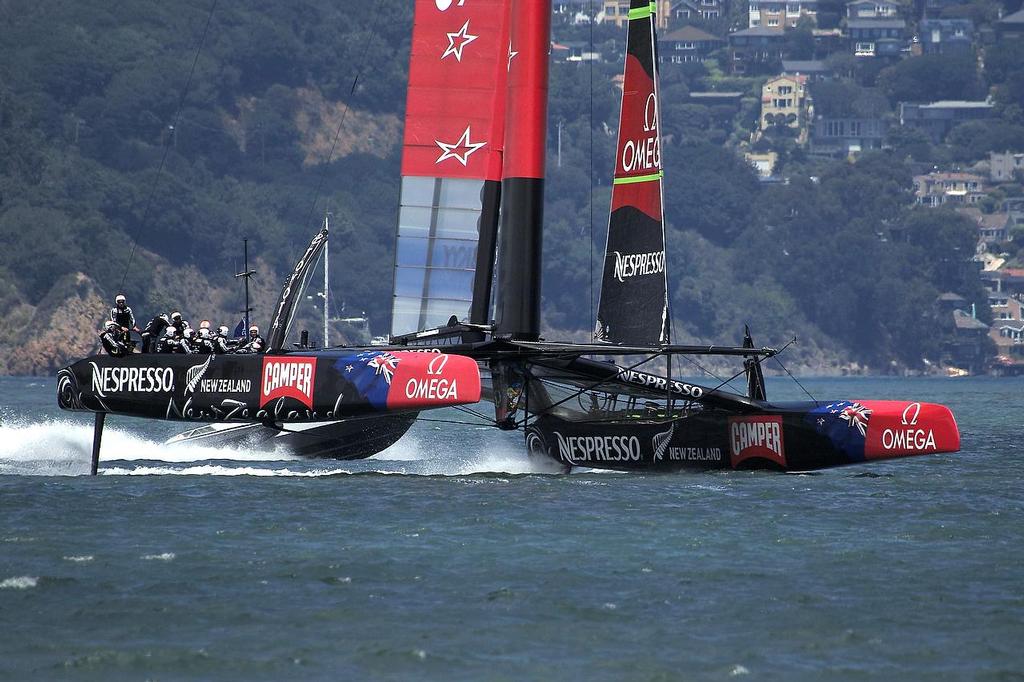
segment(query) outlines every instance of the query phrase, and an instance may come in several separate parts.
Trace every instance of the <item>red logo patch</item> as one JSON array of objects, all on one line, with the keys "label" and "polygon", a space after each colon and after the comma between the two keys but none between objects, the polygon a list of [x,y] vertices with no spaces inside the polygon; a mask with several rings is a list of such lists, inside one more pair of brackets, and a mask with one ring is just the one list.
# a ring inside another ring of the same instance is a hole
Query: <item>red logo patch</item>
[{"label": "red logo patch", "polygon": [[316,362],[316,358],[302,357],[293,358],[285,357],[263,357],[260,407],[277,398],[290,397],[303,403],[307,408],[312,409]]},{"label": "red logo patch", "polygon": [[786,461],[783,440],[783,431],[782,418],[778,416],[750,416],[729,418],[729,434],[731,465],[734,468],[747,459],[756,457],[766,459],[785,467]]}]

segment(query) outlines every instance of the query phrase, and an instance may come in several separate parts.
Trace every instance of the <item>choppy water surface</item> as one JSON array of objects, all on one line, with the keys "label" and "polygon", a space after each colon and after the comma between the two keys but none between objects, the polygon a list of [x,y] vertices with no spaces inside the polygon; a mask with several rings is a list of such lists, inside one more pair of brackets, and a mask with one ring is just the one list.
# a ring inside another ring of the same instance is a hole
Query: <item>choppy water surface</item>
[{"label": "choppy water surface", "polygon": [[[520,436],[477,428],[422,423],[385,454],[360,462],[308,461],[259,453],[163,446],[174,425],[109,418],[99,477],[87,477],[91,419],[56,410],[51,380],[1,379],[0,389],[0,679],[344,679],[389,678],[486,679],[1024,679],[1024,476],[1021,472],[1022,379],[811,380],[804,383],[817,397],[906,398],[944,402],[954,409],[963,433],[963,452],[798,475],[740,472],[643,475],[588,473],[563,476],[534,471],[523,455]],[[768,384],[773,397],[801,397],[794,385],[778,380]]]}]

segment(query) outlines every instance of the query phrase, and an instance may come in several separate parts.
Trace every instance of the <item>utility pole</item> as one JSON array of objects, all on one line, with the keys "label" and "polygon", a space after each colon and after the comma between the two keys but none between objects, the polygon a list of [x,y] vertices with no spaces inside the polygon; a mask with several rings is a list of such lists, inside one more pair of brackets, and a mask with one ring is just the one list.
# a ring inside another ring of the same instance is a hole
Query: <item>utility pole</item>
[{"label": "utility pole", "polygon": [[562,130],[564,121],[560,119],[557,124],[557,167],[561,168],[562,164]]},{"label": "utility pole", "polygon": [[235,274],[235,278],[244,278],[245,286],[245,308],[242,312],[244,316],[245,324],[245,330],[243,334],[247,333],[250,325],[250,314],[253,309],[250,304],[249,280],[255,274],[256,270],[250,270],[248,262],[248,250],[247,245],[248,239],[243,239],[244,249],[244,271],[240,273]]}]

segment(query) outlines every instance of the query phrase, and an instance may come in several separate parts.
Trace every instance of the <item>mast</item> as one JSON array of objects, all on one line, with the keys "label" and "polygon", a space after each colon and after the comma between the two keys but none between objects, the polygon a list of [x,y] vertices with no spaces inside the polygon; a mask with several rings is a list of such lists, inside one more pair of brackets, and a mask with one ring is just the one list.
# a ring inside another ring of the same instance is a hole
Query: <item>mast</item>
[{"label": "mast", "polygon": [[255,270],[250,270],[248,262],[248,250],[247,245],[248,239],[243,239],[244,259],[244,268],[243,272],[235,274],[235,278],[244,278],[245,300],[245,306],[243,311],[245,328],[247,334],[250,323],[250,313],[253,309],[250,305],[249,279],[255,274]]},{"label": "mast", "polygon": [[499,284],[496,315],[496,333],[524,340],[537,340],[540,332],[541,254],[543,234],[544,166],[546,146],[546,128],[551,9],[551,0],[512,0],[511,39],[509,43],[508,101],[516,103],[515,115],[507,117],[501,193],[502,210],[498,264]]},{"label": "mast", "polygon": [[323,339],[322,344],[325,349],[329,346],[328,312],[329,308],[328,304],[329,290],[329,220],[330,212],[325,213],[324,226],[325,237],[324,248],[323,296]]}]

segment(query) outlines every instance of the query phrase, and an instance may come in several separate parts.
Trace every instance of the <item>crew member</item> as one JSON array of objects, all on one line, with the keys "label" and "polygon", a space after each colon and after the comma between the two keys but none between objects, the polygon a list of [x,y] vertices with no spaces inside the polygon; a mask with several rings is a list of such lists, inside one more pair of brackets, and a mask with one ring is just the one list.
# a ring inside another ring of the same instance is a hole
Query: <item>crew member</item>
[{"label": "crew member", "polygon": [[190,327],[186,327],[183,333],[183,337],[179,339],[179,343],[184,353],[196,353],[196,338],[195,331]]},{"label": "crew member", "polygon": [[266,349],[266,344],[264,340],[260,335],[258,325],[252,325],[249,329],[249,334],[245,343],[234,352],[239,353],[263,353]]},{"label": "crew member", "polygon": [[148,322],[141,335],[142,339],[142,353],[148,353],[155,352],[157,344],[169,324],[169,319],[167,314],[160,314]]},{"label": "crew member", "polygon": [[156,343],[156,352],[161,354],[180,353],[184,352],[177,337],[178,331],[174,325],[170,325],[165,329],[163,337]]},{"label": "crew member", "polygon": [[115,298],[115,307],[110,310],[110,320],[116,323],[119,328],[119,339],[126,348],[131,348],[131,342],[130,331],[139,331],[131,308],[127,306],[125,294],[118,294]]},{"label": "crew member", "polygon": [[218,328],[216,333],[212,340],[213,342],[214,352],[218,354],[224,354],[232,352],[233,340],[228,337],[229,331],[228,327],[223,325]]},{"label": "crew member", "polygon": [[201,327],[195,340],[194,347],[195,352],[205,354],[212,354],[216,352],[212,336],[208,327],[205,328]]},{"label": "crew member", "polygon": [[114,357],[125,357],[129,352],[128,348],[121,340],[120,328],[116,322],[112,320],[108,320],[105,324],[104,328],[100,333],[100,339],[103,349],[110,355]]},{"label": "crew member", "polygon": [[170,323],[175,326],[177,330],[177,334],[176,338],[180,339],[184,338],[184,333],[186,329],[191,328],[191,326],[187,321],[183,319],[181,314],[178,310],[171,313],[170,319]]}]

